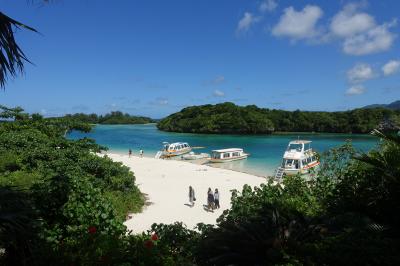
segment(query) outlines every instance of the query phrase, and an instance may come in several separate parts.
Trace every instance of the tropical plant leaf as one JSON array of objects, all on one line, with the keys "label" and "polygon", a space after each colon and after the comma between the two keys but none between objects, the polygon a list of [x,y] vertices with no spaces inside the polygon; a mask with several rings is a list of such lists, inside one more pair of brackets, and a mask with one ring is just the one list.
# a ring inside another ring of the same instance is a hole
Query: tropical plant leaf
[{"label": "tropical plant leaf", "polygon": [[35,29],[15,20],[0,12],[0,88],[4,88],[6,80],[9,76],[14,77],[19,73],[23,72],[24,66],[24,62],[28,62],[31,63],[26,56],[15,40],[14,31],[16,29],[23,28],[32,31],[37,32]]}]

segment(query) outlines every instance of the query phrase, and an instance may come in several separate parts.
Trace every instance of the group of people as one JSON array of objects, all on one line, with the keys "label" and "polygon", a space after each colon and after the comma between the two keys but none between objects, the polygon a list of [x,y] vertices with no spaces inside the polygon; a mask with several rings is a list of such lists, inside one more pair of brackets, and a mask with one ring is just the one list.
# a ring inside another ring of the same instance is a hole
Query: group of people
[{"label": "group of people", "polygon": [[[139,151],[139,155],[142,159],[144,151],[141,149]],[[128,154],[129,157],[133,156],[132,155],[132,151],[133,150],[129,149]]]},{"label": "group of people", "polygon": [[214,209],[218,209],[220,208],[219,199],[219,193],[217,187],[214,192],[214,194],[211,188],[209,188],[208,191],[207,196],[208,210],[214,211]]},{"label": "group of people", "polygon": [[[219,201],[220,197],[218,189],[216,188],[214,192],[213,192],[211,188],[209,188],[207,194],[207,208],[208,210],[213,212],[215,210],[213,209],[218,209],[220,208],[220,204]],[[196,201],[195,192],[192,186],[189,186],[189,200],[191,207],[193,207]]]}]

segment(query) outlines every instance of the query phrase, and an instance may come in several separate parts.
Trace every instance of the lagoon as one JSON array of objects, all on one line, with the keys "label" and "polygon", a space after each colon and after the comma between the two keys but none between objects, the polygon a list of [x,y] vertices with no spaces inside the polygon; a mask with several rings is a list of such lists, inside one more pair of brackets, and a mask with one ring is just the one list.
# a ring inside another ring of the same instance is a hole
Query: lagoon
[{"label": "lagoon", "polygon": [[140,149],[144,149],[144,155],[148,157],[154,157],[156,153],[162,146],[162,142],[187,142],[194,147],[198,146],[203,148],[194,150],[197,152],[205,152],[210,153],[210,150],[234,147],[237,148],[242,148],[247,152],[251,154],[249,158],[243,160],[218,164],[219,167],[248,173],[256,175],[265,176],[273,174],[280,163],[288,142],[299,138],[313,141],[311,146],[320,153],[326,151],[331,148],[339,146],[350,140],[356,148],[363,151],[367,151],[375,146],[379,142],[376,138],[369,135],[343,134],[295,133],[267,135],[227,135],[205,134],[175,133],[159,131],[155,124],[146,124],[144,125],[96,125],[91,133],[85,133],[74,131],[69,134],[69,138],[76,139],[86,137],[94,139],[99,144],[108,147],[110,151],[114,152],[127,154],[128,150],[132,149],[133,153],[137,155]]}]

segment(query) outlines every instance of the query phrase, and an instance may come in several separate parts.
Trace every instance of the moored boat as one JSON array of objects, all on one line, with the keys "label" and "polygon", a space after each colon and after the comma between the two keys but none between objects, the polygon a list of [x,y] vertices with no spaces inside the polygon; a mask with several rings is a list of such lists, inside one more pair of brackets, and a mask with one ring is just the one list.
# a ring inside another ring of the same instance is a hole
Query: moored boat
[{"label": "moored boat", "polygon": [[227,149],[213,150],[211,155],[210,162],[215,163],[219,163],[232,161],[237,160],[246,159],[249,155],[242,150],[244,149],[236,148],[231,148]]},{"label": "moored boat", "polygon": [[283,156],[282,164],[278,169],[276,173],[275,177],[280,178],[285,175],[308,174],[312,168],[313,169],[319,166],[320,162],[319,162],[317,154],[311,147],[311,141],[305,140],[295,140],[289,142],[288,146]]},{"label": "moored boat", "polygon": [[184,142],[180,142],[172,143],[164,142],[163,145],[163,149],[156,154],[156,158],[164,158],[176,156],[188,153],[192,151],[192,148],[188,143]]},{"label": "moored boat", "polygon": [[211,156],[207,153],[205,153],[195,154],[194,152],[190,152],[190,153],[183,155],[182,154],[182,159],[185,160],[196,160],[208,158]]}]

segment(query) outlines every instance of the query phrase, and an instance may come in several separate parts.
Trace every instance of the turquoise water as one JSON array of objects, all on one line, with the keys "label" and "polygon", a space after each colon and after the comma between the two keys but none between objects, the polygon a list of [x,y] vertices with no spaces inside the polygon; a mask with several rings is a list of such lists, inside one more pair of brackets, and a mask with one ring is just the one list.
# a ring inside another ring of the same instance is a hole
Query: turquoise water
[{"label": "turquoise water", "polygon": [[86,137],[95,139],[97,143],[106,146],[112,151],[121,153],[127,153],[128,149],[132,149],[134,154],[138,154],[139,149],[143,149],[145,156],[153,157],[162,146],[162,142],[188,142],[192,147],[200,146],[205,148],[194,150],[197,152],[209,152],[214,149],[229,148],[243,148],[246,152],[251,154],[249,158],[245,160],[224,163],[218,165],[224,168],[241,171],[263,176],[272,174],[279,164],[289,141],[300,138],[300,139],[313,140],[312,147],[319,152],[323,152],[331,148],[343,144],[346,140],[351,139],[354,146],[358,149],[366,151],[376,145],[377,139],[368,135],[336,134],[303,134],[263,135],[252,136],[246,135],[225,135],[203,134],[174,133],[159,131],[154,124],[149,124],[145,125],[97,125],[91,133],[72,132],[69,137],[74,139]]}]

